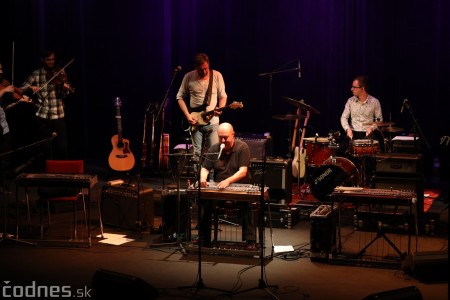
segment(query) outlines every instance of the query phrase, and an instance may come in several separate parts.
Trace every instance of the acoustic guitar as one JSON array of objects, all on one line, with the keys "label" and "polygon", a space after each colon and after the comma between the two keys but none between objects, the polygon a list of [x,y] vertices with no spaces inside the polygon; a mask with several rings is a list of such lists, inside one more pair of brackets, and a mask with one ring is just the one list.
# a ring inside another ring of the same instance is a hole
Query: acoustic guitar
[{"label": "acoustic guitar", "polygon": [[114,104],[116,108],[116,112],[117,128],[118,133],[111,138],[112,150],[109,156],[109,165],[113,170],[118,171],[129,171],[134,167],[135,163],[135,159],[133,154],[130,150],[129,145],[129,140],[122,138],[122,130],[121,113],[120,109],[122,104],[120,98],[116,97],[114,100]]},{"label": "acoustic guitar", "polygon": [[[200,126],[208,124],[214,115],[215,111],[216,110],[209,110],[211,111],[191,112],[191,116],[193,116],[197,121],[196,125],[192,125],[187,129],[193,132],[194,132],[198,130]],[[230,105],[219,108],[218,111],[222,111],[228,109],[232,109],[243,108],[243,106],[242,102],[232,102]]]}]

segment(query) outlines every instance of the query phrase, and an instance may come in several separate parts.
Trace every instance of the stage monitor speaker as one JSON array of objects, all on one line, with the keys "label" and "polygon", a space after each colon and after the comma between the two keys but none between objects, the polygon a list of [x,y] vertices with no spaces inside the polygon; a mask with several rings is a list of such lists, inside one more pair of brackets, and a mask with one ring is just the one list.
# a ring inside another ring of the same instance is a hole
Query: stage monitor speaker
[{"label": "stage monitor speaker", "polygon": [[139,230],[143,228],[153,228],[154,218],[153,190],[151,188],[140,186],[138,194],[138,189],[136,186],[128,185],[119,185],[115,186],[105,185],[102,190],[101,197],[101,208],[103,225],[104,224],[126,229]]},{"label": "stage monitor speaker", "polygon": [[405,272],[416,278],[420,281],[425,283],[440,282],[444,282],[448,281],[448,275],[447,271],[448,265],[448,251],[430,251],[426,252],[418,252],[408,256],[403,265],[402,268]]},{"label": "stage monitor speaker", "polygon": [[103,269],[98,269],[95,273],[92,279],[92,286],[95,292],[95,299],[99,300],[108,299],[156,299],[159,295],[158,290],[140,278],[125,274]]},{"label": "stage monitor speaker", "polygon": [[363,298],[362,300],[417,300],[422,300],[423,298],[422,294],[418,288],[414,286],[410,286],[410,287],[401,288],[382,292],[374,294],[368,296]]},{"label": "stage monitor speaker", "polygon": [[269,189],[269,197],[273,200],[280,200],[284,199],[287,205],[292,201],[292,160],[288,159],[274,158],[268,158],[264,167],[264,161],[259,159],[251,159],[250,170],[252,179],[251,183],[256,184],[261,184],[263,172],[265,169],[264,178],[264,183]]}]

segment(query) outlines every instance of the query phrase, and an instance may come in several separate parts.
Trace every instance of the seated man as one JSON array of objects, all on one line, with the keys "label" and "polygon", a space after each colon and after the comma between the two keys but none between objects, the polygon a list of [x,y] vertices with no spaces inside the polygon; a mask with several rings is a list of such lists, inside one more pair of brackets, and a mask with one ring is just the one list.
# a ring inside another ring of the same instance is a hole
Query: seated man
[{"label": "seated man", "polygon": [[[217,188],[225,188],[234,183],[250,183],[250,173],[248,170],[250,163],[250,151],[248,146],[243,140],[235,139],[233,127],[230,123],[221,123],[218,128],[219,143],[214,144],[208,149],[208,153],[219,153],[219,155],[215,154],[207,154],[202,164],[200,174],[200,181],[201,187],[206,187],[208,178],[211,171],[213,171],[213,179],[217,184]],[[248,201],[238,201],[237,204],[242,222],[242,241],[246,241],[248,246],[248,250],[253,250],[255,247],[256,236],[251,205]],[[211,242],[211,218],[212,210],[215,205],[209,200],[201,200],[201,206],[199,228],[200,232],[199,237],[204,246],[208,246]]]}]

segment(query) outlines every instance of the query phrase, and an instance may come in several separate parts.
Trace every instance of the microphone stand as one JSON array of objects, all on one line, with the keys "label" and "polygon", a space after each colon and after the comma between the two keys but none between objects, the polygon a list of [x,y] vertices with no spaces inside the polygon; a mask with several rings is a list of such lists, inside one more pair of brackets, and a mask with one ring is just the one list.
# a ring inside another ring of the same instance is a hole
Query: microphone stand
[{"label": "microphone stand", "polygon": [[[4,209],[4,228],[2,236],[0,242],[13,241],[17,243],[30,245],[34,246],[37,244],[25,241],[19,240],[18,236],[19,228],[18,220],[19,216],[19,210],[17,190],[16,188],[16,234],[14,239],[10,238],[10,235],[7,231],[8,224],[7,219],[8,202],[5,196],[6,194],[6,179],[5,170],[4,157],[32,148],[46,144],[52,141],[56,136],[52,134],[52,136],[43,140],[9,151],[0,154],[1,178],[3,183],[2,192],[2,197]],[[17,172],[20,172],[28,166],[20,166],[14,170],[16,170],[12,176],[15,177]],[[29,206],[28,208],[28,218],[29,216]],[[27,206],[28,204],[28,200],[27,198]]]},{"label": "microphone stand", "polygon": [[296,60],[289,61],[289,62],[281,66],[270,72],[257,74],[259,75],[257,76],[264,77],[268,77],[269,79],[269,111],[268,109],[269,117],[272,113],[273,92],[273,75],[277,75],[283,73],[291,72],[296,71],[300,71],[299,67],[287,69],[282,69],[289,65],[295,62],[296,62],[300,61],[296,59]]},{"label": "microphone stand", "polygon": [[[198,221],[197,219],[198,233],[198,272],[197,279],[198,277],[197,283],[193,286],[188,286],[180,287],[177,289],[196,288],[198,292],[198,290],[207,288],[204,284],[202,276],[202,270],[201,266],[202,260],[202,239],[201,239],[203,232],[202,233],[201,218],[202,214],[201,213],[202,208],[201,199],[201,185],[200,181],[201,175],[201,166],[205,158],[205,154],[204,154],[206,142],[207,137],[209,136],[210,132],[208,132],[203,135],[201,151],[199,160],[197,176],[196,177],[196,183],[193,185],[197,184],[197,215]],[[209,286],[208,289],[222,292],[229,293],[229,291],[224,290],[216,288],[211,288]],[[205,234],[211,234],[211,232]]]},{"label": "microphone stand", "polygon": [[[264,276],[265,272],[264,271],[265,267],[264,258],[265,260],[264,254],[264,250],[265,246],[264,242],[265,238],[264,236],[265,228],[264,224],[265,200],[265,175],[267,155],[266,154],[266,149],[264,149],[262,169],[261,183],[260,190],[261,188],[260,203],[259,225],[260,257],[260,277],[259,282],[257,287],[251,288],[237,292],[231,294],[234,295],[254,290],[259,289],[263,289],[268,293],[275,299],[280,299],[276,295],[269,290],[270,287],[278,289],[278,285],[268,285],[264,280]],[[266,143],[264,143],[264,148],[266,147]],[[272,246],[272,252],[273,250],[273,244]],[[271,221],[269,217],[270,223]]]},{"label": "microphone stand", "polygon": [[416,132],[418,129],[419,135],[420,136],[421,136],[428,150],[432,149],[431,148],[418,123],[417,120],[414,115],[412,110],[412,106],[410,101],[409,100],[406,104],[406,108],[407,107],[412,119],[414,124],[413,126],[414,140],[414,144],[416,153],[418,153],[418,148],[417,143]]},{"label": "microphone stand", "polygon": [[[173,72],[173,74],[169,85],[167,89],[162,102],[160,106],[157,114],[155,119],[156,123],[161,118],[161,137],[160,144],[163,151],[164,149],[165,144],[164,137],[164,110],[166,105],[168,101],[168,95],[173,84],[175,78],[178,72],[178,71],[182,69],[177,67]],[[163,190],[164,188],[164,173],[163,175]],[[162,156],[163,165],[164,163],[164,156]]]},{"label": "microphone stand", "polygon": [[[151,244],[150,247],[173,246],[177,245],[182,253],[186,257],[187,253],[182,243],[181,232],[181,183],[180,185],[181,177],[181,171],[184,167],[187,156],[192,156],[193,154],[188,153],[184,154],[183,152],[179,154],[168,154],[165,156],[179,156],[183,158],[180,161],[180,165],[177,178],[177,200],[176,198],[177,206],[177,224],[176,241],[172,242],[156,244]],[[189,234],[187,232],[187,225],[185,228],[184,236],[187,240]],[[163,209],[163,222],[165,222],[164,217],[164,213],[165,209]],[[164,227],[163,230],[163,234],[162,236],[164,240]],[[164,204],[165,200],[163,200],[163,208]]]}]

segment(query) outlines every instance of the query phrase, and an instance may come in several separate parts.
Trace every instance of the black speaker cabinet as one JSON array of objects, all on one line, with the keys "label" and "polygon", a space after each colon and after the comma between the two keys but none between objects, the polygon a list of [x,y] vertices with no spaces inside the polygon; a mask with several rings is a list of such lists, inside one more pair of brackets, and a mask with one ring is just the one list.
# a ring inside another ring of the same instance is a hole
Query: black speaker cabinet
[{"label": "black speaker cabinet", "polygon": [[439,282],[443,282],[448,281],[448,275],[447,271],[448,265],[448,251],[429,251],[427,252],[418,252],[414,253],[408,257],[405,261],[403,268],[407,273],[425,283]]},{"label": "black speaker cabinet", "polygon": [[272,156],[272,140],[268,138],[262,134],[236,134],[236,138],[246,142],[250,150],[250,154],[252,159],[263,159],[264,155],[268,156]]},{"label": "black speaker cabinet", "polygon": [[382,153],[376,155],[376,167],[375,169],[377,174],[385,173],[392,174],[398,174],[406,176],[420,176],[424,173],[423,160],[423,155],[419,154],[411,154],[389,153]]},{"label": "black speaker cabinet", "polygon": [[411,191],[416,192],[417,200],[416,209],[413,208],[413,212],[417,210],[417,218],[419,226],[419,232],[424,234],[424,179],[421,177],[399,177],[395,176],[387,177],[375,175],[372,179],[373,188],[377,189],[389,189],[396,190]]},{"label": "black speaker cabinet", "polygon": [[251,183],[256,184],[261,184],[263,172],[265,169],[264,177],[264,183],[269,189],[269,195],[272,200],[285,200],[286,204],[290,203],[292,199],[292,160],[273,158],[268,158],[266,161],[265,168],[263,160],[257,159],[251,159],[250,169],[251,177]]},{"label": "black speaker cabinet", "polygon": [[101,300],[106,299],[156,299],[159,295],[158,290],[140,278],[125,274],[103,269],[97,270],[92,279],[92,286],[95,292],[95,299]]},{"label": "black speaker cabinet", "polygon": [[101,208],[103,224],[123,228],[135,230],[139,230],[143,228],[153,228],[154,217],[153,196],[153,190],[148,187],[140,186],[138,194],[138,189],[136,186],[122,185],[113,186],[105,185],[102,190],[101,197]]},{"label": "black speaker cabinet", "polygon": [[310,261],[327,261],[330,254],[336,250],[336,231],[335,210],[331,211],[331,205],[320,205],[315,211],[310,214],[310,221],[311,225],[310,230]]},{"label": "black speaker cabinet", "polygon": [[423,298],[422,294],[418,288],[414,286],[410,286],[410,287],[401,288],[393,290],[385,291],[379,293],[373,294],[363,298],[363,300],[418,300],[422,300]]}]

